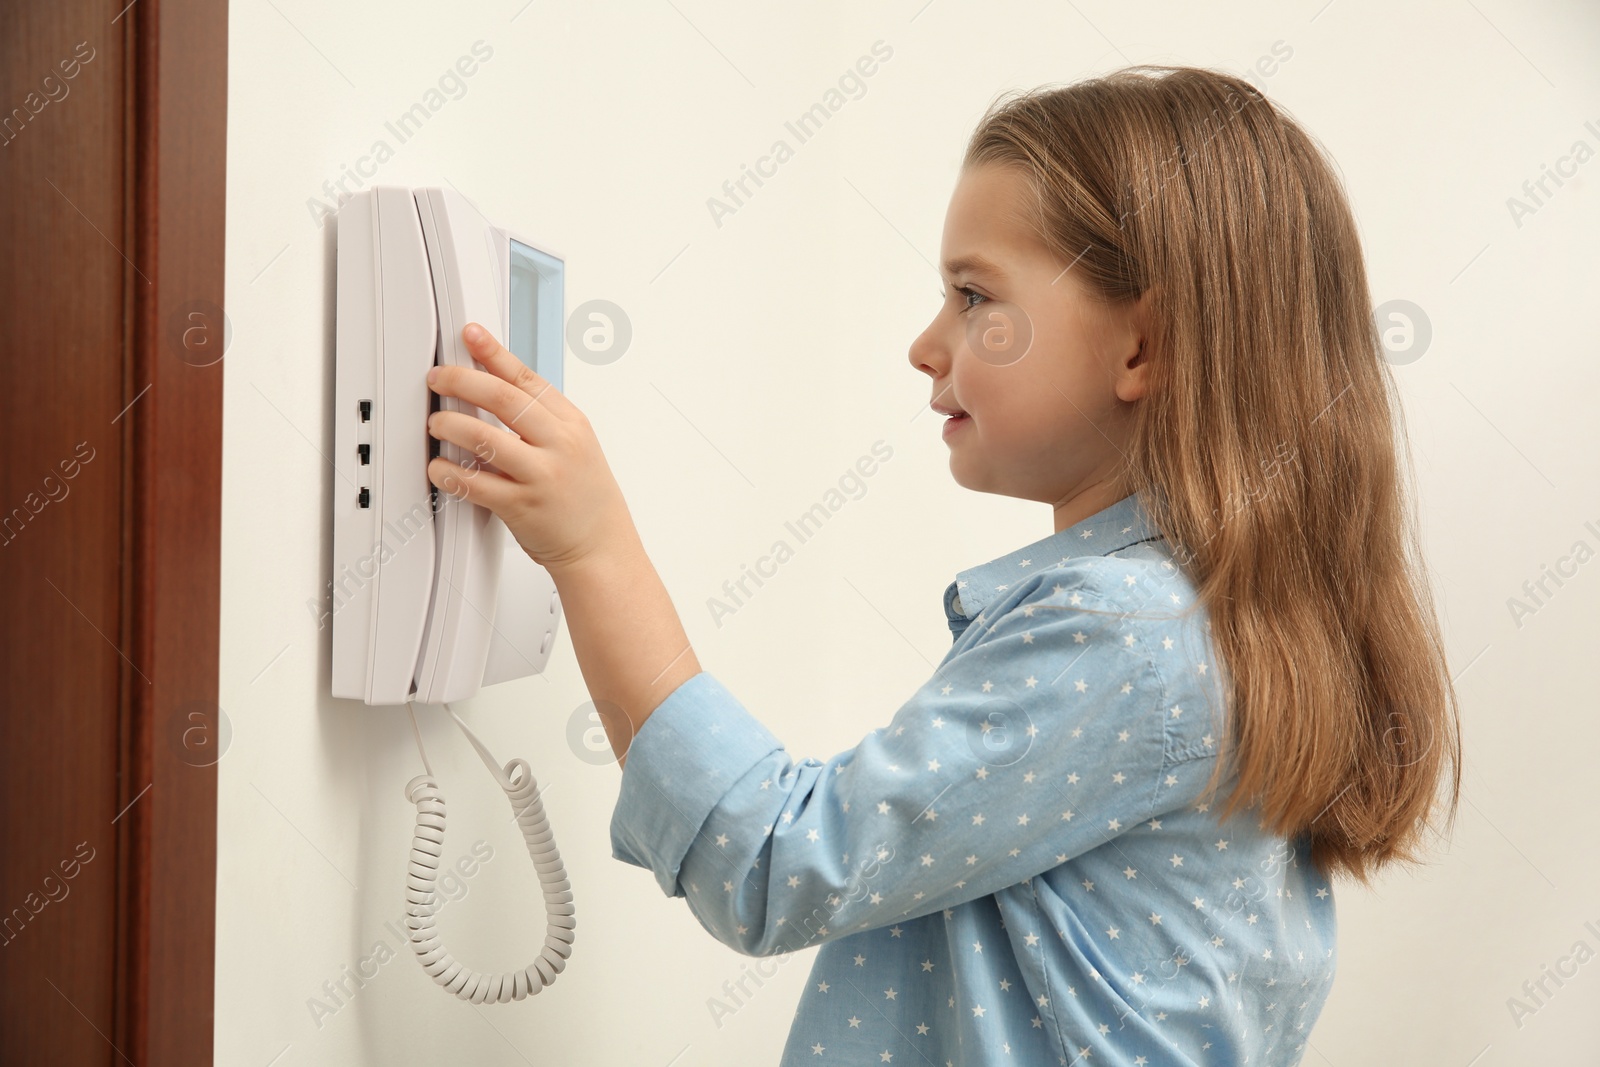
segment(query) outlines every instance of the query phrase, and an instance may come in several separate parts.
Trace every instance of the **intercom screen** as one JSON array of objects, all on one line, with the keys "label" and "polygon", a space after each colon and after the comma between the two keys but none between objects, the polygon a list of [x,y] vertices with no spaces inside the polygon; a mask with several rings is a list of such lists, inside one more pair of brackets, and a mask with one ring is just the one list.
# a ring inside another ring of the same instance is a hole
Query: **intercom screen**
[{"label": "intercom screen", "polygon": [[510,320],[508,349],[558,389],[564,388],[561,375],[564,325],[562,321],[563,297],[563,265],[560,261],[532,247],[512,239],[510,243]]}]

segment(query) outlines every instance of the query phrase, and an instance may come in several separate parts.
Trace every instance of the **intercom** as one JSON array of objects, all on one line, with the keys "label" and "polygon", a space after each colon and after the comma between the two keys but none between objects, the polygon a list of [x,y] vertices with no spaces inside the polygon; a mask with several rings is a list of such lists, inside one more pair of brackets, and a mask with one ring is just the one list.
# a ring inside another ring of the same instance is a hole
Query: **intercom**
[{"label": "intercom", "polygon": [[[493,413],[429,390],[425,374],[434,365],[476,366],[460,334],[466,323],[477,322],[499,337],[510,351],[560,390],[564,350],[564,262],[551,252],[493,225],[455,189],[378,186],[353,195],[337,212],[332,695],[375,705],[408,705],[425,770],[405,790],[418,812],[406,887],[412,948],[437,984],[471,1002],[519,1000],[553,982],[570,953],[575,925],[572,897],[528,764],[519,758],[501,767],[450,706],[486,686],[544,671],[560,620],[555,584],[489,509],[433,487],[425,470],[435,454],[470,470],[481,465],[469,450],[432,438],[425,423],[432,410],[458,410],[505,430]],[[547,913],[545,948],[529,968],[506,975],[483,975],[455,963],[434,933],[435,877],[442,860],[445,807],[415,723],[415,703],[444,705],[508,796],[542,883]]]},{"label": "intercom", "polygon": [[425,421],[435,406],[478,416],[494,427],[505,428],[492,414],[452,397],[439,398],[426,385],[425,374],[433,364],[474,367],[460,329],[474,320],[494,332],[509,349],[560,390],[562,362],[563,261],[489,223],[454,189],[378,187],[355,195],[338,212],[334,533],[333,694],[375,705],[436,704],[471,697],[479,687],[543,671],[560,618],[554,583],[489,510],[435,489],[425,471],[433,450],[463,467],[475,462],[467,449],[429,437]]}]

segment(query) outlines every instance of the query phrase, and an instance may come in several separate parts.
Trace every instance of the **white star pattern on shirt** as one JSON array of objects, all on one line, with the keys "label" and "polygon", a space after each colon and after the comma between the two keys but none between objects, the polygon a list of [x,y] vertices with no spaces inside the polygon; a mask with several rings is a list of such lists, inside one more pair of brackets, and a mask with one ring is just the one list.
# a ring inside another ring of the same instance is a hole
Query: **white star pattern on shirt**
[{"label": "white star pattern on shirt", "polygon": [[[1154,1067],[1168,1051],[1140,1037],[1157,1031],[1198,1063],[1221,1028],[1242,1063],[1290,1062],[1322,1007],[1332,974],[1332,895],[1307,862],[1302,841],[1272,837],[1247,814],[1220,825],[1201,796],[1219,751],[1203,706],[1218,697],[1209,680],[1208,621],[1200,611],[1176,618],[1164,605],[1195,604],[1192,586],[1129,498],[1098,516],[962,575],[946,590],[952,649],[908,704],[833,760],[796,760],[705,671],[683,684],[651,713],[659,722],[634,740],[613,823],[613,851],[682,896],[706,932],[751,956],[819,945],[780,1063],[1077,1063]],[[1075,1032],[1034,977],[1044,967],[1064,977],[1065,1001],[1092,1020],[1092,1033]],[[754,988],[738,974],[711,1003],[713,1018],[738,1009]],[[1112,978],[1086,963],[1071,937],[1089,937]],[[1148,1026],[1118,1024],[1130,1006]],[[1154,952],[1145,935],[1168,939]]]}]

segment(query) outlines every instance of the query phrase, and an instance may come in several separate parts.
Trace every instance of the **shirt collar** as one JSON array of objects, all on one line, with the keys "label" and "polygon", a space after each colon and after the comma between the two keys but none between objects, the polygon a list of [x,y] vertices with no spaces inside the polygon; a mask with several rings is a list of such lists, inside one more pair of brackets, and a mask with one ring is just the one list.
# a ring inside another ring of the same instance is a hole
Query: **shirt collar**
[{"label": "shirt collar", "polygon": [[981,565],[960,571],[945,593],[946,614],[953,625],[974,618],[1011,585],[1037,571],[1059,565],[1074,557],[1111,554],[1139,542],[1161,537],[1135,492],[1068,528],[1031,543]]}]

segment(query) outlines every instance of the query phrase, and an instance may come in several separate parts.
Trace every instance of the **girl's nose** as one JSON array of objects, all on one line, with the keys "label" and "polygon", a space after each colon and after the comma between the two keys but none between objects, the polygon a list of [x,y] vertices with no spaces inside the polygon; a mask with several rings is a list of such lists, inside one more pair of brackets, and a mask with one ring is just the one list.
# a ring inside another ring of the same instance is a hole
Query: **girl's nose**
[{"label": "girl's nose", "polygon": [[912,367],[936,379],[948,372],[950,361],[948,349],[939,335],[940,316],[936,316],[934,320],[912,343],[908,352],[908,358]]}]

